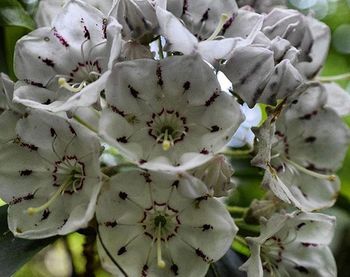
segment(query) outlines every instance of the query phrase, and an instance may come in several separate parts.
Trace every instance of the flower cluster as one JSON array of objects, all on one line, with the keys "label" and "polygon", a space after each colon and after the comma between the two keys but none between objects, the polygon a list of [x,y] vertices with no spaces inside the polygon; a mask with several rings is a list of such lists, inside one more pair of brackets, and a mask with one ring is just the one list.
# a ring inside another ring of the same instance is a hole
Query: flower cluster
[{"label": "flower cluster", "polygon": [[[251,204],[249,215],[258,215],[261,225],[260,236],[243,238],[251,250],[251,256],[242,268],[251,276],[336,276],[336,265],[328,247],[334,230],[335,218],[314,211],[330,207],[335,203],[341,184],[335,173],[340,167],[350,140],[350,132],[340,117],[350,114],[350,98],[337,84],[322,84],[315,79],[327,56],[330,34],[327,26],[313,18],[285,8],[270,9],[274,1],[259,10],[272,10],[267,14],[260,14],[244,5],[240,9],[235,1],[185,0],[129,0],[107,1],[46,1],[42,0],[36,17],[39,28],[18,40],[15,50],[14,69],[18,81],[14,83],[3,73],[0,80],[0,198],[8,203],[8,224],[14,235],[22,238],[35,239],[68,234],[91,225],[96,228],[99,255],[104,268],[118,276],[205,276],[210,264],[220,259],[231,246],[238,229],[220,197],[230,195],[235,186],[231,178],[235,171],[226,155],[227,145],[244,146],[247,142],[254,156],[251,163],[265,171],[262,183],[268,197],[259,204]],[[258,104],[267,104],[267,117],[260,127],[251,129],[262,121]],[[224,73],[230,83],[230,89],[225,91],[218,77]],[[110,165],[104,157],[107,151],[119,157]],[[273,203],[273,210],[261,206]],[[254,107],[254,116],[245,115]]]}]

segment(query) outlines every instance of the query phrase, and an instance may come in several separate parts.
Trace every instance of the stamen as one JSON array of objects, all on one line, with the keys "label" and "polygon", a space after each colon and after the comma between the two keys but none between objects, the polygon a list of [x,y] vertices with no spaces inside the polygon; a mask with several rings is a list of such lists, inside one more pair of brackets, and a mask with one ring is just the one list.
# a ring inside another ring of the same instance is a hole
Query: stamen
[{"label": "stamen", "polygon": [[171,136],[169,136],[168,131],[168,129],[166,129],[164,134],[164,138],[162,143],[162,147],[164,151],[168,151],[170,148],[170,147],[174,145],[174,143]]},{"label": "stamen", "polygon": [[218,35],[221,31],[224,25],[229,18],[230,17],[226,14],[222,14],[220,18],[220,20],[215,30],[211,36],[207,39],[207,41],[214,40]]},{"label": "stamen", "polygon": [[335,181],[336,179],[336,175],[332,174],[331,175],[327,175],[315,172],[307,169],[302,166],[301,166],[293,161],[290,160],[285,158],[286,162],[287,162],[293,166],[300,171],[308,175],[319,179],[323,179],[331,181]]},{"label": "stamen", "polygon": [[38,207],[32,208],[34,207],[29,207],[26,212],[30,215],[43,211],[49,207],[65,190],[71,183],[71,178],[72,177],[68,178],[66,182],[64,182],[52,196],[47,202],[42,205]]},{"label": "stamen", "polygon": [[161,247],[161,229],[162,225],[160,222],[158,226],[157,237],[157,264],[159,268],[163,269],[165,268],[166,264],[162,258]]},{"label": "stamen", "polygon": [[66,80],[66,79],[61,77],[61,78],[58,79],[58,83],[61,88],[63,87],[64,88],[74,93],[78,93],[79,92],[86,86],[86,82],[85,81],[81,82],[79,86],[78,87],[74,87],[68,84]]}]

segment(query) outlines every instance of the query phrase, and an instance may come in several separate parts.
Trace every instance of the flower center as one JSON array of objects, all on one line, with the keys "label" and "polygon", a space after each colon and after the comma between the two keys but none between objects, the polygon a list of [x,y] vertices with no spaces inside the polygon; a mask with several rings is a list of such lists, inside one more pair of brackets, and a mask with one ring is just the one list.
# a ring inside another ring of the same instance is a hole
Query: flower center
[{"label": "flower center", "polygon": [[85,167],[84,163],[80,162],[76,156],[65,156],[60,160],[55,162],[55,166],[52,174],[53,182],[53,186],[58,188],[51,196],[47,202],[42,205],[38,207],[31,207],[26,210],[31,215],[45,210],[59,197],[65,194],[71,195],[76,192],[82,189],[84,184],[85,178]]},{"label": "flower center", "polygon": [[157,262],[159,268],[165,268],[166,264],[162,258],[162,243],[169,241],[173,237],[177,235],[178,229],[181,224],[178,214],[179,212],[171,207],[165,203],[158,203],[154,202],[153,206],[145,210],[143,219],[139,222],[141,223],[144,229],[144,234],[151,238],[153,242],[156,242],[157,252]]},{"label": "flower center", "polygon": [[69,78],[61,77],[58,80],[59,86],[64,88],[74,93],[80,92],[84,87],[97,80],[101,75],[102,70],[97,60],[93,62],[91,61],[87,61],[84,63],[78,63],[77,67],[73,69],[69,75]]},{"label": "flower center", "polygon": [[162,111],[158,113],[153,113],[151,120],[146,123],[149,128],[149,135],[155,139],[157,143],[161,143],[164,151],[167,151],[177,143],[183,140],[189,129],[186,123],[187,121],[185,117],[179,115],[179,113],[172,110],[168,110],[162,109]]}]

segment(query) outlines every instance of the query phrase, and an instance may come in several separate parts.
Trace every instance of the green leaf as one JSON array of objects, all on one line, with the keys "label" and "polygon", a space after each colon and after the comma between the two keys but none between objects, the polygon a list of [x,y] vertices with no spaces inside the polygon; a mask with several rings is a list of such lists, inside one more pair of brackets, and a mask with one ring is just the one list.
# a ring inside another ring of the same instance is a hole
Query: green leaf
[{"label": "green leaf", "polygon": [[30,16],[24,9],[20,3],[16,0],[1,0],[0,3],[0,26],[5,26],[3,27],[12,26],[18,26],[26,28],[30,30],[34,29],[36,25],[34,21]]},{"label": "green leaf", "polygon": [[47,239],[39,240],[27,240],[23,239],[15,238],[12,234],[8,229],[7,220],[7,205],[0,207],[0,267],[1,271],[0,276],[3,277],[11,276],[14,273],[21,267],[33,256],[42,249],[57,239],[57,237]]}]

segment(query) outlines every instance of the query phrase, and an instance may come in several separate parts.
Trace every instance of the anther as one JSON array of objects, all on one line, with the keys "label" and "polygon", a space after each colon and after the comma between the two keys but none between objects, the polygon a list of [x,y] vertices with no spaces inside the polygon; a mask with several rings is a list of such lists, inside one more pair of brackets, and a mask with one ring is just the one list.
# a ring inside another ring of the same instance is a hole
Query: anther
[{"label": "anther", "polygon": [[62,77],[58,79],[58,83],[61,88],[64,88],[74,93],[78,93],[79,92],[86,86],[86,82],[85,81],[80,83],[81,84],[77,87],[74,87],[68,84],[65,78]]}]

